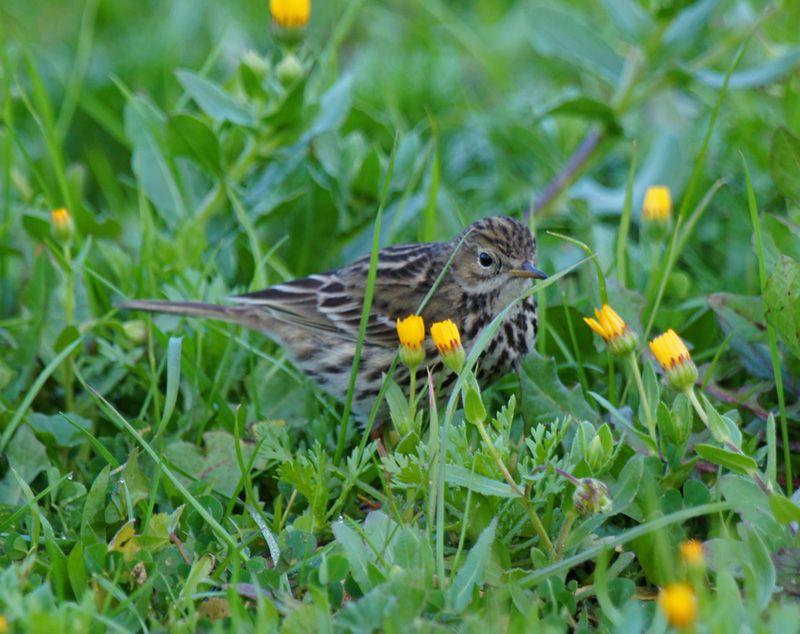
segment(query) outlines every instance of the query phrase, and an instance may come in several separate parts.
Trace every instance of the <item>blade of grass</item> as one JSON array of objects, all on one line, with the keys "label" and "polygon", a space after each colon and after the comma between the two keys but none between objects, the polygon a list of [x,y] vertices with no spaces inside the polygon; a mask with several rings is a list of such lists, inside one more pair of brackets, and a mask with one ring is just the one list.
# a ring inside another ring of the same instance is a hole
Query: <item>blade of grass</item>
[{"label": "blade of grass", "polygon": [[616,257],[617,277],[621,286],[626,289],[628,284],[627,275],[627,253],[629,232],[631,215],[633,186],[637,163],[638,154],[637,150],[638,146],[635,140],[632,145],[631,163],[629,172],[624,204],[621,216],[616,248]]},{"label": "blade of grass", "polygon": [[[773,326],[767,322],[767,331],[775,385],[778,399],[781,424],[781,437],[784,450],[784,467],[786,475],[786,486],[787,496],[791,497],[793,487],[791,457],[791,448],[789,442],[788,427],[782,371],[777,343],[777,334]],[[753,230],[759,269],[759,281],[762,296],[766,285],[767,279],[763,241],[757,204],[748,166],[744,156],[740,153],[746,178],[748,204]]]},{"label": "blade of grass", "polygon": [[[121,430],[126,432],[154,461],[187,503],[195,509],[212,530],[232,551],[240,549],[233,538],[214,518],[187,489],[159,455],[139,433],[103,396],[88,384],[83,383],[84,388],[92,394],[101,409],[109,419],[113,423]],[[239,551],[239,556],[246,560],[250,558],[244,553]]]},{"label": "blade of grass", "polygon": [[0,453],[4,452],[8,444],[29,408],[41,389],[52,374],[70,355],[83,341],[83,337],[78,337],[50,361],[37,378],[26,394],[9,423],[7,425],[0,439]]},{"label": "blade of grass", "polygon": [[334,464],[338,465],[343,457],[352,404],[365,334],[371,310],[376,280],[378,257],[380,242],[382,214],[386,203],[400,137],[396,136],[393,145],[385,178],[379,206],[376,215],[367,281],[358,335],[345,406],[341,419],[339,434],[334,460]]}]

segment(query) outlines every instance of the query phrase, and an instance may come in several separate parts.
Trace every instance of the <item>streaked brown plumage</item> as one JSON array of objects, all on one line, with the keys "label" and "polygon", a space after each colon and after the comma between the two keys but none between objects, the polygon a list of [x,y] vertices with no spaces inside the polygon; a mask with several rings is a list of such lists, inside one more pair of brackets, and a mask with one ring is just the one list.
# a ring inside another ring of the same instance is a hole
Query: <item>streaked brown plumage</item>
[{"label": "streaked brown plumage", "polygon": [[[409,244],[385,248],[379,252],[374,298],[365,336],[353,404],[353,413],[362,420],[368,416],[385,374],[397,350],[396,320],[415,312],[459,244],[454,260],[422,313],[426,324],[450,318],[459,326],[464,347],[468,352],[478,334],[498,313],[530,287],[530,278],[546,277],[535,267],[536,243],[527,226],[509,217],[492,217],[475,222],[450,242]],[[283,346],[294,363],[328,392],[343,401],[346,395],[359,327],[369,267],[369,255],[330,273],[317,274],[231,298],[232,305],[145,300],[123,303],[122,308],[211,318],[237,323],[263,332]],[[480,358],[478,378],[485,382],[512,369],[515,361],[531,350],[537,329],[536,302],[528,297],[511,312]],[[430,339],[426,343],[429,362],[441,367]],[[398,366],[395,377],[401,385],[408,375],[404,367]]]}]

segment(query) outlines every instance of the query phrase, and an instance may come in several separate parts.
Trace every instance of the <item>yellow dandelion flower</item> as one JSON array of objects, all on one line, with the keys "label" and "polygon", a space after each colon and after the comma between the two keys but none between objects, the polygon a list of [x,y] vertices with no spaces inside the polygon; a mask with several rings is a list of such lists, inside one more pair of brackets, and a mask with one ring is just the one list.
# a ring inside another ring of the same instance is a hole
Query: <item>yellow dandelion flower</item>
[{"label": "yellow dandelion flower", "polygon": [[424,361],[425,355],[425,351],[422,346],[425,336],[425,327],[423,317],[411,314],[404,319],[397,319],[397,331],[400,342],[400,358],[403,363],[409,367],[415,367]]},{"label": "yellow dandelion flower", "polygon": [[629,354],[637,348],[638,338],[625,322],[609,305],[604,304],[600,310],[595,309],[595,318],[584,316],[584,320],[590,328],[604,339],[612,353],[620,356]]},{"label": "yellow dandelion flower", "polygon": [[309,21],[311,10],[311,0],[270,0],[269,7],[272,18],[275,23],[282,27],[296,28],[305,26]]},{"label": "yellow dandelion flower", "polygon": [[461,341],[460,334],[457,325],[450,319],[435,323],[430,327],[431,336],[440,354],[445,365],[456,372],[460,372],[465,359],[465,353]]},{"label": "yellow dandelion flower", "polygon": [[670,191],[667,186],[649,186],[646,191],[642,209],[642,216],[645,221],[654,221],[662,223],[666,223],[670,218],[672,213],[672,200]]},{"label": "yellow dandelion flower", "polygon": [[676,583],[665,586],[658,594],[658,605],[670,625],[679,628],[689,628],[696,622],[698,608],[696,596],[693,589],[686,583]]},{"label": "yellow dandelion flower", "polygon": [[59,208],[51,211],[51,232],[54,238],[60,242],[65,243],[71,240],[74,234],[75,228],[74,223],[67,209],[65,208]]},{"label": "yellow dandelion flower", "polygon": [[678,391],[686,391],[690,389],[698,378],[697,369],[685,344],[673,329],[669,330],[651,341],[649,345],[656,359],[663,369],[668,383]]},{"label": "yellow dandelion flower", "polygon": [[704,565],[705,560],[702,542],[695,539],[691,539],[681,543],[679,548],[681,559],[690,566],[695,567]]}]

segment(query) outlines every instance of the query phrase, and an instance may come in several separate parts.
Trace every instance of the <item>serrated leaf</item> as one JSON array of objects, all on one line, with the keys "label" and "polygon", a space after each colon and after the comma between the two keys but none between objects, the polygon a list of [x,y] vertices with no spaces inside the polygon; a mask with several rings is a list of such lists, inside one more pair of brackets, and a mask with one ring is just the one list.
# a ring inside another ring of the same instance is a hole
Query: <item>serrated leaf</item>
[{"label": "serrated leaf", "polygon": [[556,371],[555,361],[551,358],[546,358],[534,353],[523,360],[521,381],[523,382],[524,408],[525,413],[530,419],[542,421],[569,416],[576,420],[587,420],[599,424],[599,417],[595,410],[586,402],[579,386],[570,389],[562,384]]}]

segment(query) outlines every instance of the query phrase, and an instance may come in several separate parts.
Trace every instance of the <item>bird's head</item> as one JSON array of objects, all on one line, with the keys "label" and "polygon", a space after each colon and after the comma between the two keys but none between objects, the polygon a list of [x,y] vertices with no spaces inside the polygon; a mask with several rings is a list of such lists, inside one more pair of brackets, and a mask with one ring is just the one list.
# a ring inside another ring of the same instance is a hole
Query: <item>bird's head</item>
[{"label": "bird's head", "polygon": [[459,247],[452,264],[452,273],[464,291],[476,293],[495,293],[500,292],[504,295],[519,295],[530,286],[530,279],[546,279],[547,275],[535,266],[536,252],[535,240],[528,227],[517,220],[506,216],[498,216],[482,219],[472,224],[451,242],[453,248]]}]

